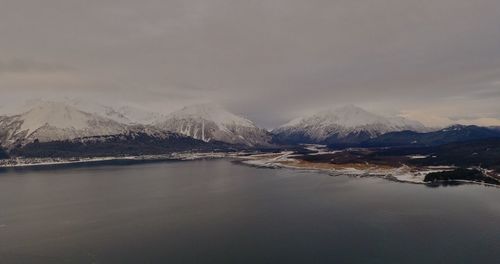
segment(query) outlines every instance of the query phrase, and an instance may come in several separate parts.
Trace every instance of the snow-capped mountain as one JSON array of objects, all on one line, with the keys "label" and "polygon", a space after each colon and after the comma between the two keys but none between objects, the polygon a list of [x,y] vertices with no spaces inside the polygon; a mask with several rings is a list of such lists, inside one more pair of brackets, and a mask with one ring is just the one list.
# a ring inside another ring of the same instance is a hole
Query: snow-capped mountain
[{"label": "snow-capped mountain", "polygon": [[91,99],[75,98],[61,98],[53,100],[34,99],[24,102],[24,104],[14,104],[9,107],[0,107],[0,109],[4,115],[14,115],[25,112],[32,108],[45,105],[48,103],[58,103],[67,105],[78,109],[84,112],[97,115],[121,123],[131,125],[150,125],[164,119],[164,115],[139,106],[130,105],[123,102],[116,102],[112,105],[107,105]]},{"label": "snow-capped mountain", "polygon": [[36,105],[32,108],[18,115],[0,117],[0,140],[3,146],[9,146],[16,143],[21,144],[37,140],[41,142],[72,139],[76,138],[127,133],[131,129],[127,125],[93,114],[82,111],[72,106],[58,102],[44,102]]},{"label": "snow-capped mountain", "polygon": [[283,143],[307,143],[348,144],[357,142],[378,136],[389,132],[409,130],[414,131],[423,131],[425,128],[421,123],[403,118],[398,116],[394,117],[387,117],[369,112],[359,107],[353,105],[350,105],[338,108],[333,108],[319,112],[310,116],[295,119],[284,125],[272,131],[276,142]]},{"label": "snow-capped mountain", "polygon": [[212,104],[199,104],[186,107],[167,116],[163,121],[156,124],[159,128],[175,132],[208,142],[213,141],[219,141],[234,144],[242,144],[250,146],[260,146],[269,145],[271,138],[270,133],[263,129],[259,128],[251,121],[247,119],[229,112],[220,105]]},{"label": "snow-capped mountain", "polygon": [[53,101],[44,101],[38,100],[30,102],[30,107],[18,114],[7,116],[0,116],[0,146],[8,148],[19,145],[24,145],[34,141],[43,142],[60,141],[104,136],[144,134],[156,138],[163,139],[176,133],[206,142],[219,141],[234,144],[242,144],[250,146],[266,146],[271,139],[270,133],[257,127],[250,121],[244,118],[237,116],[214,104],[206,104],[187,107],[168,116],[148,112],[129,106],[124,106],[116,109],[92,102],[79,100]]}]

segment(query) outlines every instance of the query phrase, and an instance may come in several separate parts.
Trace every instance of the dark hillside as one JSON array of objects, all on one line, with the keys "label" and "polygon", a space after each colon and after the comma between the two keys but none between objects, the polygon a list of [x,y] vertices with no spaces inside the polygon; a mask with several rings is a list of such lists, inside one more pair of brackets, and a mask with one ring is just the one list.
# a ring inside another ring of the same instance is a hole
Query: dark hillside
[{"label": "dark hillside", "polygon": [[159,137],[153,137],[149,135],[140,133],[132,135],[125,135],[107,136],[84,138],[76,140],[56,141],[42,143],[38,142],[31,143],[19,148],[12,150],[11,156],[32,157],[85,157],[108,156],[145,155],[163,154],[181,151],[195,151],[228,150],[228,145],[216,143],[208,143],[188,137],[173,134],[165,138]]}]

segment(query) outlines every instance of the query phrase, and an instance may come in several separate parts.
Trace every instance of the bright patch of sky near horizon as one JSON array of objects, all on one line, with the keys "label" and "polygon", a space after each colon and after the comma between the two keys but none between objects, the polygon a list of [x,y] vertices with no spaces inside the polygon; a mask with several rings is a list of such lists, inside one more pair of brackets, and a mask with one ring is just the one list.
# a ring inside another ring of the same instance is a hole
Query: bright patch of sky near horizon
[{"label": "bright patch of sky near horizon", "polygon": [[427,0],[421,1],[399,0],[358,1],[338,0],[277,0],[255,1],[203,0],[152,0],[136,1],[86,0],[0,0],[0,106],[36,98],[53,99],[64,97],[86,98],[109,104],[129,104],[162,112],[170,112],[188,104],[212,101],[219,103],[265,127],[274,127],[296,117],[320,108],[351,103],[382,113],[399,113],[432,126],[460,123],[500,126],[500,2],[496,0]]}]

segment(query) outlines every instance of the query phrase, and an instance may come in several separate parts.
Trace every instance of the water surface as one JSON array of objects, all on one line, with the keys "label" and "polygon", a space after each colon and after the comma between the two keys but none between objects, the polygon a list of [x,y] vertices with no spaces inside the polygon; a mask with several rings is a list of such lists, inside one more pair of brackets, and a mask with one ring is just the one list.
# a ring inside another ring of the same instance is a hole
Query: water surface
[{"label": "water surface", "polygon": [[397,183],[375,178],[334,177],[319,173],[279,169],[264,169],[234,164],[226,160],[171,162],[114,166],[68,166],[59,169],[23,170],[5,170],[0,173],[0,263],[500,263],[500,189],[474,185],[432,188],[421,185]]}]

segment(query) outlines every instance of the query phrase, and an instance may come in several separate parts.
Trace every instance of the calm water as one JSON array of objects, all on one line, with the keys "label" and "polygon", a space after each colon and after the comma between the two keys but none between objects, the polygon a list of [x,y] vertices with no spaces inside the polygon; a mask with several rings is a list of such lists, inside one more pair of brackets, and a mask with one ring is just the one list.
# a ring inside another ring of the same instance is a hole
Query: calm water
[{"label": "calm water", "polygon": [[500,189],[473,185],[433,188],[417,185],[396,183],[378,179],[335,177],[317,173],[254,168],[235,164],[225,160],[142,164],[127,166],[72,167],[61,169],[10,171],[0,171],[0,263],[500,263]]}]

